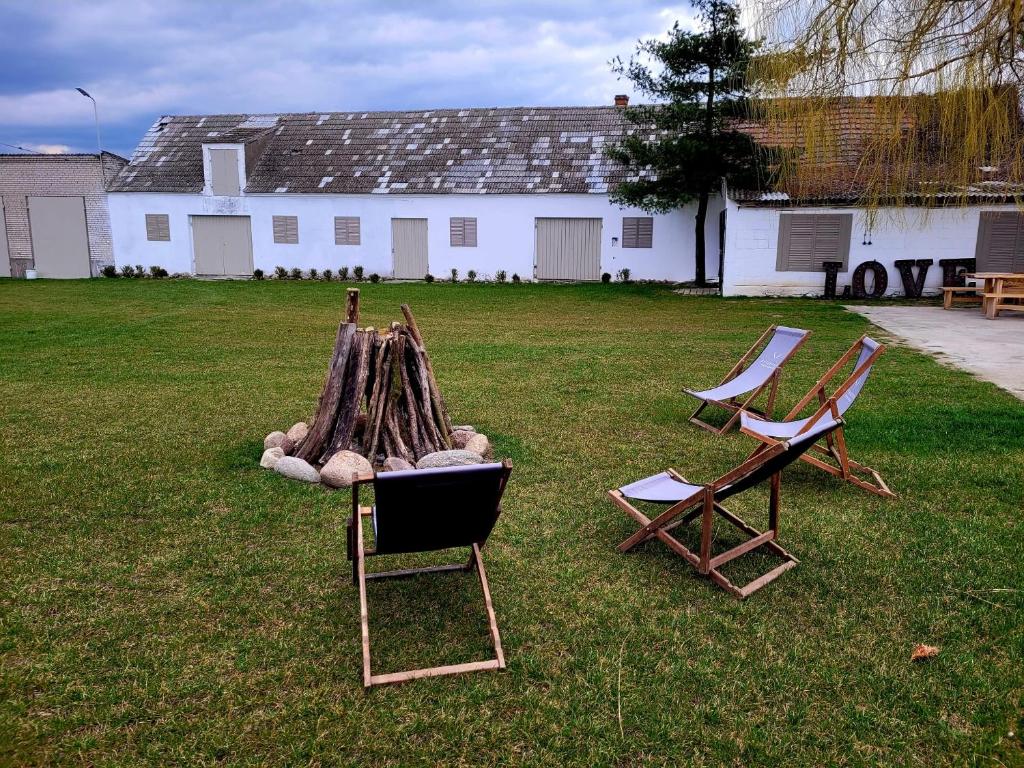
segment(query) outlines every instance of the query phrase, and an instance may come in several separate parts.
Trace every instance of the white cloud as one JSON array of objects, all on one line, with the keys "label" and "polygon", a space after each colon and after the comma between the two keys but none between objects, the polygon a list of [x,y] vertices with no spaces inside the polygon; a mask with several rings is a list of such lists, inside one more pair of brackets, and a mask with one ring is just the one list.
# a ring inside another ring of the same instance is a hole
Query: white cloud
[{"label": "white cloud", "polygon": [[53,155],[58,154],[66,154],[72,151],[70,146],[65,144],[34,144],[30,143],[23,146],[27,149],[43,154]]}]

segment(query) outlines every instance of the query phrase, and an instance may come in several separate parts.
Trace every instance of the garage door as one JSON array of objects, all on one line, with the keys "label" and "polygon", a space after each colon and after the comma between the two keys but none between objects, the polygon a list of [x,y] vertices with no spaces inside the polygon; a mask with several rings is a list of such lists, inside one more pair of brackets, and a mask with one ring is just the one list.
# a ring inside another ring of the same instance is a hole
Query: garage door
[{"label": "garage door", "polygon": [[11,277],[9,254],[4,208],[2,199],[0,199],[0,277]]},{"label": "garage door", "polygon": [[84,201],[83,197],[30,197],[28,203],[34,267],[41,278],[81,278],[90,276],[89,254]]},{"label": "garage door", "polygon": [[194,254],[194,270],[197,275],[222,276],[251,276],[253,272],[253,264],[250,217],[246,216],[191,216]]},{"label": "garage door", "polygon": [[976,267],[978,272],[1024,272],[1024,214],[1016,211],[985,211],[980,214],[979,229],[976,250]]},{"label": "garage door", "polygon": [[393,277],[403,279],[423,279],[428,272],[427,219],[395,218],[392,222]]},{"label": "garage door", "polygon": [[598,218],[536,218],[536,278],[542,280],[590,281],[600,279],[600,255],[602,220]]}]

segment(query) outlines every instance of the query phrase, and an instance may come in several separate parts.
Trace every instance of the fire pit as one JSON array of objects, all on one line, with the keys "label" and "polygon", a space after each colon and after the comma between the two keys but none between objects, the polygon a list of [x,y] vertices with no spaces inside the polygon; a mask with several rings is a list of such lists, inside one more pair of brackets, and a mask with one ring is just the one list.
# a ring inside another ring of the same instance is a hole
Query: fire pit
[{"label": "fire pit", "polygon": [[346,320],[339,325],[327,374],[315,412],[309,423],[299,422],[285,432],[273,432],[266,437],[261,465],[293,479],[339,487],[351,486],[352,476],[368,471],[440,467],[479,463],[490,454],[489,440],[470,426],[453,426],[438,385],[420,330],[408,305],[400,306],[406,323],[393,322],[387,331],[359,327],[359,290],[348,289]]}]

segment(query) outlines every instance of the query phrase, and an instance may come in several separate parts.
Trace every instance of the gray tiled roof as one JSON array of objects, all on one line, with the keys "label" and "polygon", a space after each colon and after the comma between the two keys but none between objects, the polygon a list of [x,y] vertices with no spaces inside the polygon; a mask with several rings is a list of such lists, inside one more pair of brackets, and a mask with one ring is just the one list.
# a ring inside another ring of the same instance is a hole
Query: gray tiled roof
[{"label": "gray tiled roof", "polygon": [[559,108],[500,108],[428,110],[424,111],[185,116],[163,117],[150,128],[126,167],[110,187],[111,191],[200,192],[203,186],[202,143],[246,143],[248,179],[245,192],[364,193],[411,194],[438,193],[603,193],[624,177],[623,170],[605,156],[605,147],[634,129],[616,107],[563,107]]}]

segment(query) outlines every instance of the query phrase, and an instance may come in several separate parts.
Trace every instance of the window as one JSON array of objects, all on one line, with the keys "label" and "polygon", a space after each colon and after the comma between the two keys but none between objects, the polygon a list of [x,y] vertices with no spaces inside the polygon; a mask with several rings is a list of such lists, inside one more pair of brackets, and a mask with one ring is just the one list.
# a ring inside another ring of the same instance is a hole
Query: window
[{"label": "window", "polygon": [[777,262],[777,271],[824,271],[823,261],[837,261],[842,263],[841,271],[847,271],[852,227],[852,214],[780,214]]},{"label": "window", "polygon": [[152,241],[170,241],[169,224],[169,215],[165,214],[146,214],[145,217],[147,240]]},{"label": "window", "polygon": [[470,217],[452,217],[450,220],[450,245],[453,247],[477,247],[477,219]]},{"label": "window", "polygon": [[976,254],[976,267],[979,272],[1024,272],[1024,215],[1016,211],[983,211],[980,215]]},{"label": "window", "polygon": [[298,244],[298,221],[297,216],[273,216],[273,235],[275,243],[284,244]]},{"label": "window", "polygon": [[237,149],[209,149],[210,163],[210,187],[213,195],[236,196],[240,194],[238,159],[239,154]]},{"label": "window", "polygon": [[360,232],[360,218],[353,216],[340,216],[334,218],[335,240],[336,245],[360,245],[361,241]]},{"label": "window", "polygon": [[653,217],[624,217],[622,224],[622,248],[652,248],[653,236]]}]

